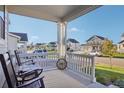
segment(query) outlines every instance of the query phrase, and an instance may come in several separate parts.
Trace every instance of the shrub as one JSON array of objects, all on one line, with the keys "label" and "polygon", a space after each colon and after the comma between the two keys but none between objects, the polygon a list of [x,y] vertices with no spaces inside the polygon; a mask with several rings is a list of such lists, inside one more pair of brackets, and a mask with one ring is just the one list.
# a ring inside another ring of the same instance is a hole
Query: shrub
[{"label": "shrub", "polygon": [[111,75],[111,81],[112,83],[116,81],[119,77],[120,76],[115,75]]},{"label": "shrub", "polygon": [[102,75],[104,76],[100,76],[96,78],[97,81],[103,84],[108,86],[108,85],[112,84],[111,79],[112,78],[108,75]]},{"label": "shrub", "polygon": [[117,80],[116,80],[113,84],[120,87],[120,88],[124,88],[124,80],[119,79]]}]

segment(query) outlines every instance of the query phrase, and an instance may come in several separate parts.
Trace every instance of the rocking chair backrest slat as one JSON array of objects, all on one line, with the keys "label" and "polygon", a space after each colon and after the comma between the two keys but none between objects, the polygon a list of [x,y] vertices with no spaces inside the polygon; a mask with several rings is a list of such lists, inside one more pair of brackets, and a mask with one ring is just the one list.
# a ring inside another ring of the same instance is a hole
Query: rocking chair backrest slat
[{"label": "rocking chair backrest slat", "polygon": [[22,65],[21,64],[21,61],[18,54],[17,50],[14,50],[15,55],[17,62],[18,66]]},{"label": "rocking chair backrest slat", "polygon": [[0,54],[0,60],[4,73],[8,87],[11,88],[15,87],[17,80],[14,69],[13,70],[13,66],[11,60],[11,59],[8,53],[4,54]]},{"label": "rocking chair backrest slat", "polygon": [[12,58],[9,51],[8,53],[7,51],[7,53],[9,57],[11,67],[15,78],[16,83],[17,83],[17,79],[16,74],[13,63]]}]

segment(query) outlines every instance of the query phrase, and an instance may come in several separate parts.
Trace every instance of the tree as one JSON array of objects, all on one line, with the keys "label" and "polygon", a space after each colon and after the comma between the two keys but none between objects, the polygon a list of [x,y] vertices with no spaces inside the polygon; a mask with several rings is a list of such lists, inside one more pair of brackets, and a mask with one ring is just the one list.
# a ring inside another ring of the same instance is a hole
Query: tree
[{"label": "tree", "polygon": [[110,68],[112,68],[112,61],[111,60],[115,53],[116,53],[117,48],[114,44],[113,46],[113,42],[109,40],[107,40],[103,42],[102,47],[102,53],[107,56],[109,56],[110,60]]}]

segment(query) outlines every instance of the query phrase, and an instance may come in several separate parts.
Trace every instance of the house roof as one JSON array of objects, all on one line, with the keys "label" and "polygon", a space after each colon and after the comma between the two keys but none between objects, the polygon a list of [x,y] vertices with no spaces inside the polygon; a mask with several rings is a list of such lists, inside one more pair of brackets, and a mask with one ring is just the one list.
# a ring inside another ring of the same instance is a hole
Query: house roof
[{"label": "house roof", "polygon": [[10,33],[15,35],[21,37],[20,41],[28,41],[27,33],[22,33],[10,32]]},{"label": "house roof", "polygon": [[91,37],[86,41],[88,41],[92,39],[92,38],[97,37],[101,39],[102,40],[106,40],[107,38],[101,36],[95,35]]},{"label": "house roof", "polygon": [[73,39],[71,39],[71,38],[66,41],[68,42],[69,41],[73,43],[79,43],[77,40]]},{"label": "house roof", "polygon": [[120,44],[124,42],[124,40],[123,40],[118,43],[119,44]]}]

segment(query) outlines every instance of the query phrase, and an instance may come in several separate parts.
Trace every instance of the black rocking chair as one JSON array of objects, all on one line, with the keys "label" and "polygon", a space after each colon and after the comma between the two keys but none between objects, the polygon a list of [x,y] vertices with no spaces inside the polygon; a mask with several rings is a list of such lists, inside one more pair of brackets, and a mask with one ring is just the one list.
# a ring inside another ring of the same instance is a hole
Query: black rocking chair
[{"label": "black rocking chair", "polygon": [[[8,54],[8,53],[4,54],[0,54],[0,61],[2,66],[6,81],[6,84],[4,85],[8,84],[6,85],[10,88],[16,88],[14,87],[21,88],[38,88],[36,87],[40,88],[44,88],[45,86],[43,80],[44,77],[40,77],[40,76],[36,78],[30,79],[29,81],[25,82],[23,79],[19,81],[18,78],[18,76],[17,76],[13,66],[12,61]],[[24,83],[19,83],[22,82]],[[28,73],[27,75],[29,75]]]},{"label": "black rocking chair", "polygon": [[22,74],[22,73],[29,72],[31,70],[41,70],[42,68],[34,63],[37,63],[32,61],[34,60],[28,60],[24,62],[21,62],[20,58],[18,54],[17,50],[13,51],[15,52],[15,56],[17,61],[17,64],[19,68],[19,71],[18,72]]}]

